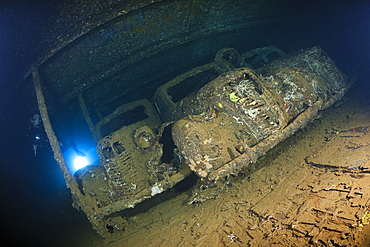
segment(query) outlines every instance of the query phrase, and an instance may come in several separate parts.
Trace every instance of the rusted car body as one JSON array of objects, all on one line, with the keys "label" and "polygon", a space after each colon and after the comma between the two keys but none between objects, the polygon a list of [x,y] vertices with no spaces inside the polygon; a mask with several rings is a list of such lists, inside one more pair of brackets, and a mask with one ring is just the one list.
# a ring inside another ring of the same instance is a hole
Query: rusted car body
[{"label": "rusted car body", "polygon": [[[256,69],[251,69],[249,65],[235,49],[222,49],[215,57],[214,62],[193,69],[180,75],[157,89],[151,102],[147,99],[142,99],[119,106],[114,112],[102,119],[95,125],[93,134],[98,141],[97,148],[100,166],[88,166],[75,173],[76,185],[83,198],[89,197],[84,203],[75,196],[75,206],[94,216],[89,218],[95,229],[105,237],[109,228],[124,230],[125,224],[121,217],[112,215],[116,212],[129,208],[170,188],[185,178],[193,171],[200,177],[210,180],[217,180],[231,174],[235,174],[242,168],[256,162],[258,158],[312,120],[319,110],[325,109],[340,99],[353,83],[354,79],[349,81],[319,46],[282,56]],[[180,94],[173,89],[191,83],[190,79],[203,85],[199,90],[189,89]],[[166,130],[167,138],[172,138],[175,145],[168,148],[164,142],[159,142]],[[162,157],[165,149],[171,153],[171,158],[164,161]],[[237,62],[233,64],[234,56]],[[226,56],[220,54],[234,55]]]},{"label": "rusted car body", "polygon": [[[119,213],[174,186],[194,171],[199,176],[213,181],[234,173],[256,160],[314,118],[318,111],[326,108],[342,97],[355,80],[348,80],[319,46],[287,55],[279,49],[273,46],[251,49],[260,46],[258,39],[271,35],[270,27],[284,20],[283,11],[272,4],[267,7],[263,1],[235,1],[231,4],[226,1],[173,1],[167,2],[158,0],[129,5],[120,4],[104,19],[96,15],[75,25],[68,35],[58,36],[53,45],[25,76],[32,74],[39,108],[55,159],[59,165],[74,200],[74,207],[84,212],[94,228],[103,238],[109,238],[112,230],[124,230],[125,224]],[[69,131],[73,125],[85,120],[96,143],[99,164],[86,167],[72,174],[65,162],[49,118],[49,113],[60,116],[60,122],[69,123],[60,127],[61,131]],[[238,53],[238,49],[229,47],[240,47],[244,52]],[[169,138],[174,143],[167,147]]]},{"label": "rusted car body", "polygon": [[244,166],[254,162],[262,155],[303,126],[315,116],[319,110],[325,109],[339,99],[351,85],[353,81],[348,82],[345,75],[337,68],[332,60],[318,46],[279,58],[255,71],[248,68],[242,68],[230,71],[209,83],[197,92],[196,100],[199,105],[201,114],[193,115],[178,121],[173,128],[173,136],[176,144],[192,170],[196,172],[200,177],[207,177],[211,180],[217,180],[228,174],[235,173]]}]

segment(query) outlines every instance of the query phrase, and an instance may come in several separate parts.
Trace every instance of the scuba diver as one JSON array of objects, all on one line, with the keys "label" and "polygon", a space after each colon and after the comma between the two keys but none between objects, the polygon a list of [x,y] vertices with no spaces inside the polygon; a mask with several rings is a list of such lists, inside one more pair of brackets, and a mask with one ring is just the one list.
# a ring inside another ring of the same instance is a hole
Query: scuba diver
[{"label": "scuba diver", "polygon": [[[45,131],[44,128],[41,117],[39,113],[35,113],[30,120],[31,124],[29,128],[31,138],[33,139],[33,149],[35,157],[37,154],[37,150],[40,148],[45,148],[46,151],[51,152],[52,152],[52,148],[51,147]],[[86,155],[78,149],[74,142],[64,143],[66,142],[60,141],[59,142],[60,146],[63,154],[67,149],[72,148],[78,156],[85,157]],[[61,139],[57,137],[59,141]]]}]

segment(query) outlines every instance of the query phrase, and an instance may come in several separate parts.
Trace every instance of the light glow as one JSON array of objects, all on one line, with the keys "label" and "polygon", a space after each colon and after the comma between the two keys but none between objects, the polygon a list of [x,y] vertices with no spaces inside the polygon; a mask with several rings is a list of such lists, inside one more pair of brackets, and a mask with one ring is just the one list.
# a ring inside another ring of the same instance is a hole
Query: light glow
[{"label": "light glow", "polygon": [[88,165],[87,159],[84,157],[82,157],[78,156],[74,161],[74,166],[76,170],[78,170]]}]

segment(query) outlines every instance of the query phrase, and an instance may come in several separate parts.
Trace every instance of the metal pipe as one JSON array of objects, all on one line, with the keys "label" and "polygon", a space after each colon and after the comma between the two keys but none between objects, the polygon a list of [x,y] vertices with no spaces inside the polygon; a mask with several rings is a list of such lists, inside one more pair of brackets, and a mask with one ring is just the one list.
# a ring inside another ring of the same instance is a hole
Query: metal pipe
[{"label": "metal pipe", "polygon": [[51,125],[46,106],[44,97],[42,91],[40,79],[37,66],[32,69],[33,80],[37,98],[40,114],[44,125],[45,131],[49,140],[52,149],[54,154],[54,158],[57,162],[62,172],[65,179],[66,179],[66,183],[68,188],[73,187],[76,182],[71,173],[66,165],[64,158],[62,154],[58,139],[57,139]]},{"label": "metal pipe", "polygon": [[74,201],[78,206],[74,205],[75,208],[83,210],[93,227],[104,238],[108,237],[108,233],[104,228],[104,221],[102,220],[94,209],[94,205],[96,205],[96,200],[95,200],[89,196],[84,196],[79,189],[78,185],[74,177],[73,177],[66,164],[60,148],[59,142],[52,128],[48,114],[46,106],[44,97],[42,91],[38,69],[38,67],[33,67],[32,70],[33,80],[37,98],[40,113],[44,126],[45,130],[54,154],[54,158],[57,162],[61,170],[66,181],[67,188],[71,189],[71,193]]}]

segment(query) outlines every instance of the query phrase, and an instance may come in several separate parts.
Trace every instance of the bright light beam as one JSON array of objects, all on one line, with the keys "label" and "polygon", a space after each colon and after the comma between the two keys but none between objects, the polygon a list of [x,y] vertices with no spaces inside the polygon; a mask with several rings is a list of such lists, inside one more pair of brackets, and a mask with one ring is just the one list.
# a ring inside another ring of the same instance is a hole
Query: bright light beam
[{"label": "bright light beam", "polygon": [[74,161],[74,166],[76,170],[78,170],[88,165],[87,159],[84,157],[82,157],[78,156]]}]

